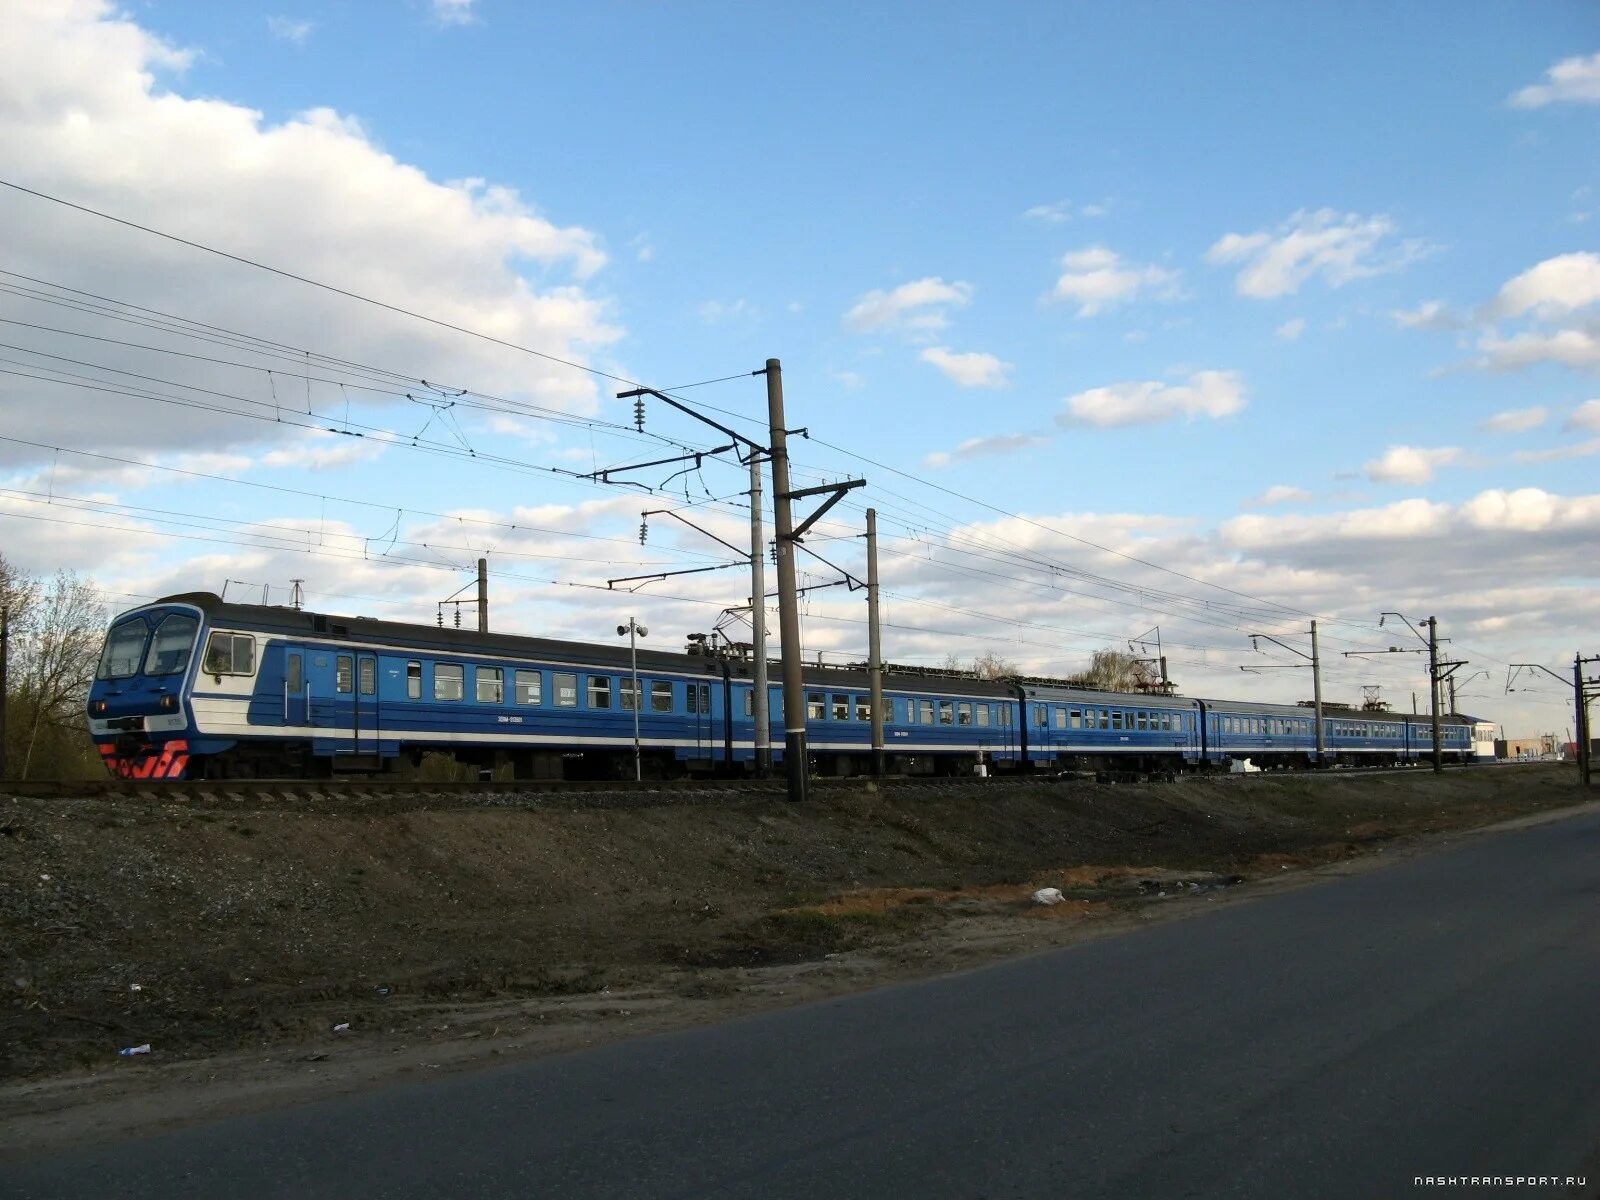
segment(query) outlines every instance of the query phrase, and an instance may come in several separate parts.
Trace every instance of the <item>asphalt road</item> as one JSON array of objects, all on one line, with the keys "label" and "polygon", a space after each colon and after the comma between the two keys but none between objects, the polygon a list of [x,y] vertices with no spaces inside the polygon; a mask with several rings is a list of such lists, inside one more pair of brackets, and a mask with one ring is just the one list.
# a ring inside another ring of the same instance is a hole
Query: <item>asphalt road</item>
[{"label": "asphalt road", "polygon": [[1447,1192],[1413,1185],[1414,1176],[1587,1176],[1595,1192],[1600,1123],[1600,816],[1592,815],[1471,840],[1446,851],[1107,940],[954,976],[710,1027],[215,1124],[39,1161],[0,1165],[0,1194],[9,1197],[790,1197],[1391,1196]]}]

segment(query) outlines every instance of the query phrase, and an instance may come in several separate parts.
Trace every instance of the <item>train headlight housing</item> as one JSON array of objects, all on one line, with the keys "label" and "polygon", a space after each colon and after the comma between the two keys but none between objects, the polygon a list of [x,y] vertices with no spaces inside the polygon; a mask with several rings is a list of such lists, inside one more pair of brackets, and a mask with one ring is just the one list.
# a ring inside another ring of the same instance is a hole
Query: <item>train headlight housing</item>
[{"label": "train headlight housing", "polygon": [[108,710],[108,703],[104,700],[91,700],[88,706],[88,710],[91,715],[97,716],[101,716],[106,714]]},{"label": "train headlight housing", "polygon": [[159,707],[162,711],[169,712],[174,712],[178,710],[179,702],[177,695],[163,695],[159,701]]}]

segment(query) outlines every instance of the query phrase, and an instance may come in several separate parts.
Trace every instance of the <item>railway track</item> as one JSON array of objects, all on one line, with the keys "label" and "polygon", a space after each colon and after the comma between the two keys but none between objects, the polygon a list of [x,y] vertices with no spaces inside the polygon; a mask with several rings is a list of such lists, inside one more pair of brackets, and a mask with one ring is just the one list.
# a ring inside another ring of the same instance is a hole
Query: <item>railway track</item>
[{"label": "railway track", "polygon": [[[23,781],[0,784],[0,796],[42,799],[120,798],[182,803],[362,800],[393,796],[487,806],[557,800],[592,804],[665,803],[786,794],[783,778],[765,779],[692,779],[665,781],[575,781],[553,780],[481,781],[430,781],[379,779],[140,781],[115,779],[84,781]],[[1097,778],[1086,772],[1003,776],[987,777],[892,776],[876,780],[865,777],[812,778],[810,788],[823,793],[872,786],[903,791],[942,789],[980,790],[1011,784],[1151,782],[1137,777]],[[1321,771],[1267,771],[1245,774],[1185,773],[1175,776],[1178,782],[1209,780],[1244,786],[1291,776],[1308,780],[1345,779],[1361,776],[1409,776],[1428,772],[1426,764],[1399,767],[1336,767]],[[1449,764],[1446,770],[1514,769],[1527,763]]]}]

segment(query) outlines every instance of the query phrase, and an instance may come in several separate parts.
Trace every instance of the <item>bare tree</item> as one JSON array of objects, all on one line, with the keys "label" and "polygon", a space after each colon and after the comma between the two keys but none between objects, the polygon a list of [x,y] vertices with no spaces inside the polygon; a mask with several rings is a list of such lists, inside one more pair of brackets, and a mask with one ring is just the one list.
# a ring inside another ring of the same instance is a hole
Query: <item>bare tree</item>
[{"label": "bare tree", "polygon": [[82,774],[95,761],[92,746],[86,736],[84,704],[102,640],[105,621],[105,603],[93,583],[65,570],[57,573],[48,583],[22,573],[0,556],[0,593],[10,613],[11,653],[7,683],[7,760],[20,779],[37,771],[60,777]]},{"label": "bare tree", "polygon": [[1150,677],[1147,667],[1130,654],[1112,649],[1094,652],[1088,669],[1068,677],[1068,682],[1077,686],[1105,691],[1132,692],[1149,683]]},{"label": "bare tree", "polygon": [[994,651],[985,651],[973,660],[972,669],[979,678],[994,680],[1016,675],[1020,672],[1016,664]]}]

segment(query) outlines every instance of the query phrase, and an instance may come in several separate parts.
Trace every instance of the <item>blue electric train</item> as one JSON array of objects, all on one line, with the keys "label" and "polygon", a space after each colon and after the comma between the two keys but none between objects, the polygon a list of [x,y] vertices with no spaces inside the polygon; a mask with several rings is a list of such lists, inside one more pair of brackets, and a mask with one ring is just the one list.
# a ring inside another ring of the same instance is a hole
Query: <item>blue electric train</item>
[{"label": "blue electric train", "polygon": [[[636,715],[646,776],[749,773],[754,759],[752,663],[733,656],[638,650],[636,693],[628,648],[333,616],[289,608],[226,603],[211,593],[171,596],[117,616],[109,630],[88,701],[89,730],[112,774],[139,779],[320,777],[334,772],[382,772],[400,760],[438,751],[484,768],[510,764],[517,779],[632,777]],[[888,769],[904,774],[1112,768],[1143,771],[1222,766],[1246,757],[1259,766],[1305,766],[1315,762],[1313,716],[1304,708],[1239,701],[1094,692],[1042,681],[998,680],[892,669],[882,686]],[[865,670],[815,666],[805,672],[806,723],[813,770],[830,775],[862,774],[870,764],[871,695]],[[1427,719],[1367,713],[1324,713],[1326,753],[1329,762],[1410,763],[1432,754]],[[1454,762],[1471,757],[1471,727],[1452,720],[1443,726],[1444,754]],[[770,687],[773,758],[781,764],[784,744],[781,687]]]}]

